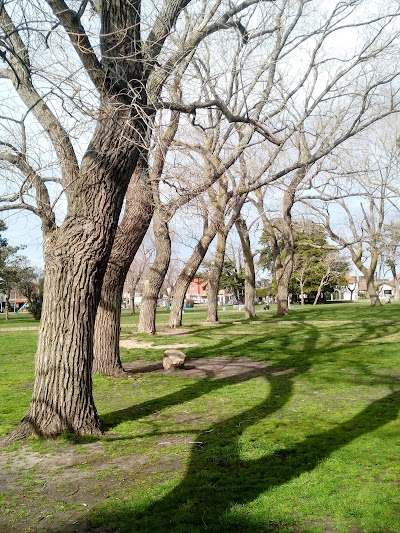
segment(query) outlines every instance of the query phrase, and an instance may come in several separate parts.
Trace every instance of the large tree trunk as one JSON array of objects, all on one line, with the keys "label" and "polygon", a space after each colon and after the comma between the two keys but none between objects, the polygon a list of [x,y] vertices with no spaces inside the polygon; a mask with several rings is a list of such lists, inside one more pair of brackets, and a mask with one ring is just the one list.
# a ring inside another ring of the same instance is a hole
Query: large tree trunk
[{"label": "large tree trunk", "polygon": [[148,178],[147,154],[143,154],[140,158],[133,177],[128,188],[124,216],[118,228],[104,279],[99,307],[97,311],[94,342],[94,355],[93,372],[109,376],[117,376],[123,373],[119,347],[120,337],[120,326],[121,306],[124,283],[130,266],[146,233],[152,217],[154,204],[151,189]]},{"label": "large tree trunk", "polygon": [[142,301],[140,311],[138,329],[139,333],[155,334],[156,330],[156,314],[157,300],[170,263],[171,253],[171,243],[166,212],[162,210],[157,209],[155,213],[153,222],[155,238],[156,257],[145,281],[142,296]]},{"label": "large tree trunk", "polygon": [[[34,389],[30,407],[20,426],[6,438],[10,441],[32,434],[52,437],[65,432],[80,434],[100,434],[100,423],[93,400],[92,389],[93,343],[95,318],[100,298],[100,291],[118,224],[118,220],[127,187],[137,162],[139,138],[143,131],[142,119],[131,117],[131,108],[109,100],[103,102],[94,136],[78,172],[72,175],[67,192],[69,208],[67,217],[60,228],[45,228],[44,254],[46,267],[45,272],[43,311],[37,351]],[[132,135],[123,142],[117,132],[127,128],[129,123]]]},{"label": "large tree trunk", "polygon": [[225,253],[227,234],[224,232],[219,231],[217,237],[217,246],[214,261],[210,273],[208,281],[207,300],[208,300],[207,321],[213,323],[218,322],[219,319],[218,314],[218,300],[219,282],[223,268]]},{"label": "large tree trunk", "polygon": [[36,376],[31,406],[23,421],[22,431],[27,434],[33,433],[38,435],[53,436],[66,432],[81,434],[100,434],[100,423],[92,396],[92,377],[93,331],[98,298],[98,282],[106,263],[93,261],[94,256],[87,251],[72,258],[64,246],[64,250],[53,253],[47,252],[46,259],[44,299],[36,363]]},{"label": "large tree trunk", "polygon": [[187,290],[200,265],[206,254],[209,247],[217,232],[218,228],[215,223],[211,223],[205,230],[201,239],[195,248],[191,256],[188,260],[180,274],[175,285],[174,292],[174,296],[170,312],[169,327],[178,327],[182,325],[182,311]]},{"label": "large tree trunk", "polygon": [[249,233],[246,223],[241,215],[236,222],[236,228],[238,232],[243,250],[245,265],[245,298],[244,302],[245,306],[245,318],[252,318],[256,317],[255,308],[256,289],[255,286],[255,277],[254,260],[251,248]]},{"label": "large tree trunk", "polygon": [[[35,383],[30,407],[19,428],[9,436],[9,441],[32,434],[52,437],[67,431],[78,434],[100,434],[100,423],[94,403],[92,392],[93,339],[95,318],[100,296],[100,290],[118,220],[116,205],[122,205],[123,191],[110,195],[104,194],[96,183],[92,188],[93,202],[85,201],[80,212],[81,224],[77,225],[76,220],[67,219],[62,228],[52,233],[45,243],[45,276],[43,308],[36,361]],[[84,214],[84,204],[92,207]]]}]

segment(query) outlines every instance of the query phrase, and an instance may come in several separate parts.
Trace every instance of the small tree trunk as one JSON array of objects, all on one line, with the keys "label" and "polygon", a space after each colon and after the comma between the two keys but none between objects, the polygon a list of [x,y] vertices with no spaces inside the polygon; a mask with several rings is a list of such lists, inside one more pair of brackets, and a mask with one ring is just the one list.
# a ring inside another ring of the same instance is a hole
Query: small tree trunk
[{"label": "small tree trunk", "polygon": [[99,307],[96,318],[94,345],[94,355],[93,372],[109,376],[119,376],[124,372],[120,358],[120,328],[121,306],[124,283],[130,266],[141,243],[146,233],[153,214],[153,198],[148,181],[147,154],[141,154],[133,177],[129,185],[126,197],[126,204],[123,218],[118,228],[104,279]]},{"label": "small tree trunk", "polygon": [[280,257],[278,260],[279,265],[276,269],[277,289],[277,309],[276,316],[286,316],[289,312],[289,306],[288,302],[289,294],[289,285],[292,274],[293,268],[293,259],[292,254],[288,253],[283,263],[280,262]]},{"label": "small tree trunk", "polygon": [[166,212],[162,210],[157,209],[155,213],[153,222],[155,238],[156,257],[145,281],[142,296],[139,319],[138,330],[139,333],[146,333],[152,335],[156,333],[156,316],[157,300],[170,263],[171,253],[171,243]]},{"label": "small tree trunk", "polygon": [[327,276],[323,276],[319,284],[315,298],[313,302],[313,306],[317,305],[319,299],[323,289],[327,282],[328,278]]},{"label": "small tree trunk", "polygon": [[136,283],[133,283],[131,287],[130,298],[130,303],[131,315],[135,315],[136,314],[135,303],[136,285]]},{"label": "small tree trunk", "polygon": [[182,325],[182,310],[188,287],[191,281],[195,275],[201,263],[205,256],[208,249],[218,230],[217,219],[220,220],[220,213],[218,213],[215,218],[215,219],[205,230],[201,239],[195,248],[191,256],[188,260],[184,268],[178,277],[174,290],[174,298],[172,304],[170,313],[169,326],[172,327],[178,327]]},{"label": "small tree trunk", "polygon": [[217,237],[217,243],[215,256],[208,281],[208,286],[207,297],[208,303],[207,318],[207,322],[214,323],[219,321],[218,313],[218,300],[219,282],[223,267],[225,254],[227,234],[225,231],[219,231]]},{"label": "small tree trunk", "polygon": [[304,283],[302,278],[299,282],[300,290],[301,307],[302,306],[304,306]]},{"label": "small tree trunk", "polygon": [[94,342],[94,352],[93,373],[98,373],[107,376],[112,376],[116,377],[122,375],[124,371],[121,363],[119,347],[120,333],[121,299],[124,282],[124,272],[122,268],[119,268],[114,264],[112,268],[108,267],[101,294],[101,301],[96,318],[96,322]]},{"label": "small tree trunk", "polygon": [[236,228],[240,238],[244,256],[245,266],[245,318],[252,318],[256,317],[255,308],[255,297],[256,293],[255,282],[255,277],[254,260],[251,248],[249,233],[246,223],[241,215],[236,222]]},{"label": "small tree trunk", "polygon": [[371,306],[378,306],[382,305],[375,287],[374,281],[372,277],[368,277],[366,281],[367,281],[367,290],[370,300]]},{"label": "small tree trunk", "polygon": [[8,321],[9,319],[9,294],[6,294],[5,309],[5,320]]},{"label": "small tree trunk", "polygon": [[212,323],[216,323],[219,321],[218,310],[218,303],[219,279],[216,278],[217,274],[212,271],[208,279],[207,296],[208,305],[207,312],[207,322]]},{"label": "small tree trunk", "polygon": [[313,302],[313,306],[316,306],[318,303],[319,298],[321,294],[322,289],[319,286],[315,297],[315,298]]}]

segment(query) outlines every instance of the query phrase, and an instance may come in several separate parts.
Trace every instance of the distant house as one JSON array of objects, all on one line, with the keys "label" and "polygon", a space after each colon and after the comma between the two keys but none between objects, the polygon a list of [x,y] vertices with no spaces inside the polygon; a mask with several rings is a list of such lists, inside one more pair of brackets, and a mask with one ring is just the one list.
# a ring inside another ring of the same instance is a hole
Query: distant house
[{"label": "distant house", "polygon": [[[395,281],[391,280],[386,280],[376,280],[374,283],[377,292],[380,299],[384,300],[385,299],[394,298],[396,293]],[[367,284],[365,279],[361,278],[359,282],[359,293],[361,297],[368,298]]]},{"label": "distant house", "polygon": [[199,277],[195,277],[191,282],[187,290],[186,299],[192,300],[196,303],[207,303],[208,292],[207,290],[208,286],[208,282]]},{"label": "distant house", "polygon": [[221,305],[225,305],[232,300],[233,295],[232,291],[231,291],[227,289],[221,289],[218,293],[218,304]]},{"label": "distant house", "polygon": [[[186,299],[190,299],[199,304],[208,302],[208,281],[203,279],[199,277],[195,277],[192,281],[189,286],[186,295]],[[225,289],[220,289],[218,293],[218,305],[225,305],[232,300],[233,294],[231,290]]]},{"label": "distant house", "polygon": [[357,301],[359,297],[359,284],[360,282],[357,276],[346,275],[345,277],[347,285],[340,286],[336,287],[334,291],[331,295],[331,300],[340,301]]},{"label": "distant house", "polygon": [[380,299],[391,299],[395,297],[396,293],[396,284],[394,280],[383,280],[379,283],[378,281],[377,284],[378,294]]}]

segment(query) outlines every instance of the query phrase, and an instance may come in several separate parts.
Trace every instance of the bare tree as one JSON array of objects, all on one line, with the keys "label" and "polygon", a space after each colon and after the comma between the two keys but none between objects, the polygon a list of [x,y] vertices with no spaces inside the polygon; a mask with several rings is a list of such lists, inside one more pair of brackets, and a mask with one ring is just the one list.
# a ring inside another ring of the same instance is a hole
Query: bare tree
[{"label": "bare tree", "polygon": [[131,265],[126,278],[124,290],[127,290],[130,296],[130,304],[131,314],[136,314],[135,296],[138,290],[142,291],[143,281],[146,274],[150,267],[155,252],[154,247],[154,239],[149,240],[144,239],[141,246],[136,255]]},{"label": "bare tree", "polygon": [[[229,198],[233,196],[223,186],[217,194],[211,193],[212,200],[211,205],[212,212],[210,217],[204,209],[204,229],[201,237],[188,260],[187,260],[183,269],[178,277],[174,290],[174,296],[171,308],[169,323],[170,327],[179,327],[182,323],[182,311],[188,287],[196,273],[204,258],[210,245],[224,221],[227,212],[230,209]],[[242,206],[245,200],[245,196],[240,196],[232,200],[232,224],[239,214]]]},{"label": "bare tree", "polygon": [[[226,245],[228,235],[240,216],[240,211],[245,201],[245,196],[241,195],[233,198],[230,204],[227,204],[228,210],[217,232],[217,239],[214,257],[210,264],[207,274],[208,285],[207,298],[208,305],[207,314],[207,322],[215,323],[219,321],[218,312],[218,296],[220,280],[224,264]],[[216,202],[217,198],[213,194],[213,201]],[[222,199],[219,196],[218,200]]]},{"label": "bare tree", "polygon": [[[96,321],[95,348],[95,366],[103,368],[110,375],[119,374],[122,368],[119,357],[119,334],[120,304],[123,280],[153,213],[156,209],[154,224],[157,246],[159,252],[150,275],[151,279],[146,285],[139,323],[139,332],[155,333],[155,310],[158,293],[169,264],[170,250],[168,231],[168,223],[178,208],[207,187],[203,184],[178,184],[175,177],[172,186],[180,190],[181,197],[174,206],[171,199],[163,206],[159,196],[165,196],[165,189],[170,186],[163,178],[165,160],[178,128],[179,112],[175,111],[171,116],[169,126],[163,135],[154,135],[154,120],[147,130],[146,147],[141,154],[141,168],[144,194],[139,194],[137,186],[128,188],[127,200],[130,208],[126,210],[115,240],[103,285],[103,292]],[[175,53],[169,56],[168,61],[164,63],[164,69],[174,74],[168,77],[163,72],[147,87],[149,100],[168,108],[167,102],[160,104],[160,96],[180,102],[187,82],[191,88],[191,92],[204,92],[203,81],[200,76],[198,87],[193,84],[193,63],[195,74],[199,72],[199,64],[204,64],[197,50],[201,44],[209,53],[208,61],[217,53],[204,41],[220,30],[230,30],[230,47],[237,50],[236,55],[241,57],[242,62],[261,42],[260,37],[243,38],[241,22],[237,18],[254,6],[243,20],[250,21],[258,16],[254,12],[260,2],[251,0],[234,7],[218,1],[213,8],[226,7],[225,15],[213,20],[208,11],[202,8],[186,17],[182,22],[181,40],[175,36],[179,45]],[[237,105],[240,68],[233,68],[226,95],[224,112],[218,111],[219,122],[226,111],[231,116],[236,111],[234,122],[248,122],[242,99],[242,109]],[[210,185],[228,168],[219,164],[206,178]],[[185,107],[183,111],[196,116],[196,103]],[[248,137],[238,146],[239,154],[255,127],[251,123]],[[138,224],[137,217],[142,211],[142,224]],[[181,128],[181,137],[185,136],[185,128]],[[256,41],[256,45],[249,45],[248,40]],[[232,164],[235,158],[231,156],[232,162],[225,161],[226,165]],[[97,365],[96,359],[101,359],[101,365]],[[148,195],[150,182],[152,194]],[[219,50],[219,62],[223,56]],[[212,84],[210,76],[207,82]],[[157,189],[161,186],[161,194]]]},{"label": "bare tree", "polygon": [[[21,121],[4,111],[2,133],[12,128],[19,144],[2,141],[1,160],[14,169],[8,175],[21,177],[21,187],[3,196],[2,209],[28,209],[40,216],[44,235],[45,279],[43,311],[36,361],[36,376],[31,406],[20,426],[8,439],[19,438],[33,433],[50,437],[68,431],[80,434],[100,434],[100,423],[92,396],[93,337],[95,316],[100,297],[100,291],[125,194],[145,142],[149,120],[154,111],[154,102],[148,101],[149,87],[160,83],[171,71],[168,61],[174,59],[174,50],[169,53],[164,46],[182,11],[191,1],[187,0],[167,1],[153,11],[150,26],[142,38],[141,1],[100,1],[98,15],[94,19],[85,13],[95,5],[84,1],[76,12],[63,0],[48,0],[42,5],[28,4],[26,13],[0,2],[0,17],[2,60],[7,65],[1,72],[1,79],[10,85],[26,108]],[[28,144],[27,126],[39,134],[50,149],[60,174],[52,180],[61,184],[67,204],[64,220],[57,225],[46,169],[38,167]],[[221,29],[220,16],[230,27],[240,8],[221,13],[217,10],[206,10],[207,29],[202,26],[184,53],[189,54],[201,39],[201,31],[213,32]],[[86,114],[93,119],[93,133],[84,152],[75,137],[79,129],[77,122],[71,126],[73,119]],[[76,71],[50,74],[45,64],[59,63],[62,51],[70,46],[73,50],[66,53],[66,64]],[[242,10],[257,2],[247,1]],[[49,38],[53,46],[48,48]]]},{"label": "bare tree", "polygon": [[264,198],[261,188],[255,191],[255,201],[253,201],[259,213],[263,226],[265,239],[270,243],[277,286],[277,316],[283,316],[289,313],[289,284],[293,271],[295,251],[295,241],[294,232],[292,224],[292,209],[295,202],[295,195],[298,187],[305,177],[305,169],[299,169],[289,180],[284,187],[282,198],[281,217],[269,217],[264,206]]},{"label": "bare tree", "polygon": [[385,267],[389,269],[393,279],[395,291],[394,297],[397,301],[400,297],[400,282],[399,275],[397,271],[398,258],[400,246],[400,227],[398,222],[393,221],[390,223],[384,225],[383,231],[384,243],[385,241],[382,260]]},{"label": "bare tree", "polygon": [[[357,152],[355,146],[348,157],[343,153],[335,171],[334,187],[324,189],[324,204],[315,195],[313,204],[308,203],[321,218],[332,240],[348,251],[354,264],[364,276],[372,307],[381,305],[375,283],[375,275],[379,262],[385,253],[385,225],[398,211],[398,179],[397,162],[394,158],[393,144],[395,139],[392,139],[392,147],[388,146],[389,141],[386,137],[383,142],[378,133],[376,137],[359,150],[357,160],[354,156]],[[326,177],[321,178],[327,183]]]},{"label": "bare tree", "polygon": [[146,233],[154,213],[155,200],[152,191],[157,186],[163,170],[165,161],[165,156],[177,130],[179,117],[176,113],[172,113],[169,124],[155,148],[153,155],[153,166],[149,168],[147,150],[142,150],[136,169],[128,188],[124,215],[117,231],[103,283],[100,302],[96,317],[94,343],[94,362],[93,371],[111,376],[117,376],[123,373],[119,349],[121,304],[123,288],[129,268]]}]

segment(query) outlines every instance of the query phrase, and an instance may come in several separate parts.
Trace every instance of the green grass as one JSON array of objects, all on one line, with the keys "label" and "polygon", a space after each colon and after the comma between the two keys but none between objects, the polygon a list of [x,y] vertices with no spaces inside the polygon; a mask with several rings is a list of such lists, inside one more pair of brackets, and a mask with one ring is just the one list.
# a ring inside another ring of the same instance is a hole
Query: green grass
[{"label": "green grass", "polygon": [[32,314],[25,312],[21,312],[20,314],[16,314],[11,311],[8,315],[8,319],[7,321],[5,313],[0,313],[0,329],[16,328],[35,327],[39,327],[39,322],[33,319]]},{"label": "green grass", "polygon": [[[222,311],[220,326],[185,326],[205,321],[205,309],[196,309],[184,314],[185,336],[163,336],[163,330],[153,338],[134,335],[135,340],[155,343],[152,349],[123,350],[123,360],[159,360],[163,352],[155,346],[178,343],[197,344],[184,350],[190,359],[229,356],[233,358],[243,356],[269,363],[264,374],[256,377],[243,375],[237,379],[190,379],[181,372],[171,376],[151,372],[114,379],[94,376],[95,399],[106,431],[103,440],[66,436],[54,441],[33,440],[9,447],[9,459],[34,454],[59,463],[55,471],[28,465],[16,473],[20,489],[29,488],[25,497],[14,488],[4,492],[0,499],[6,517],[0,526],[7,527],[12,523],[68,531],[70,517],[82,522],[83,530],[141,532],[321,532],[325,531],[375,533],[400,531],[400,434],[399,430],[400,382],[399,346],[400,336],[400,304],[386,305],[375,309],[363,304],[296,307],[288,319],[277,321],[272,312],[259,312],[260,320],[245,321],[240,311]],[[5,433],[21,418],[29,404],[36,336],[34,331],[0,332],[0,433]],[[51,490],[52,476],[57,478],[56,494],[62,494],[62,505]],[[126,327],[135,323],[136,318],[124,313],[122,320]],[[159,324],[166,322],[167,314],[158,314]],[[63,463],[65,457],[75,458]]]}]

